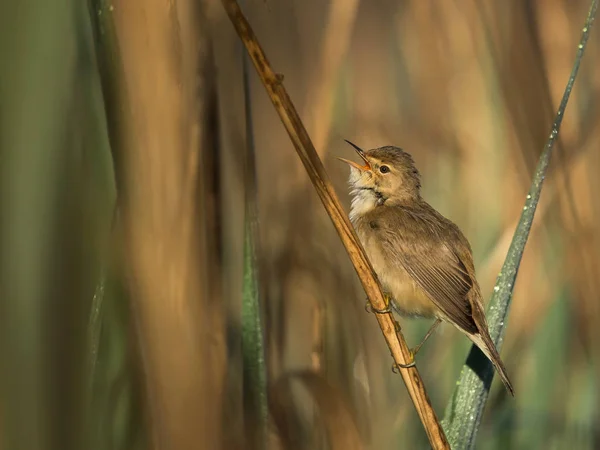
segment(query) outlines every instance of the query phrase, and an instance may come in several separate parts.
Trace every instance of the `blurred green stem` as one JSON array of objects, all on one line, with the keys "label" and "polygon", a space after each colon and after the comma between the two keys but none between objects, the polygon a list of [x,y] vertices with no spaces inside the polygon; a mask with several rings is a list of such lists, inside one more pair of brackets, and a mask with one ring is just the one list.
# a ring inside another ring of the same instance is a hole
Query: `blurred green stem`
[{"label": "blurred green stem", "polygon": [[[92,27],[94,35],[96,59],[99,73],[107,125],[108,136],[112,158],[115,181],[119,198],[123,198],[124,183],[122,181],[122,174],[120,160],[121,150],[123,146],[122,140],[124,133],[126,116],[126,107],[129,103],[127,95],[121,81],[123,70],[121,55],[113,19],[113,6],[109,0],[89,0],[90,15],[92,19]],[[116,210],[112,220],[114,225],[116,214]],[[116,209],[121,206],[117,203]]]},{"label": "blurred green stem", "polygon": [[266,425],[268,413],[266,389],[266,371],[264,353],[264,347],[258,284],[256,255],[252,230],[252,226],[247,218],[245,229],[243,299],[242,312],[242,346],[244,365],[244,401],[247,412],[246,418],[253,421],[247,424],[252,431],[254,448],[266,448]]},{"label": "blurred green stem", "polygon": [[[15,450],[73,448],[77,443],[73,436],[79,432],[78,423],[72,423],[71,430],[53,428],[69,420],[71,398],[65,394],[58,405],[52,402],[62,387],[57,373],[72,375],[73,390],[76,386],[74,365],[79,355],[71,354],[72,366],[61,368],[53,357],[52,339],[72,325],[70,311],[66,309],[62,322],[53,324],[50,314],[61,309],[70,300],[60,296],[76,293],[57,275],[71,260],[66,248],[58,255],[54,253],[61,241],[57,224],[63,219],[63,230],[70,225],[62,182],[71,146],[67,134],[73,97],[77,51],[75,19],[77,5],[73,2],[65,0],[51,3],[41,1],[0,2],[0,54],[3,60],[0,75],[0,210],[0,384],[2,403],[1,448]],[[72,277],[77,278],[80,272],[73,270]],[[68,355],[71,347],[60,349]],[[72,236],[73,243],[77,243],[77,236]]]},{"label": "blurred green stem", "polygon": [[89,381],[90,385],[93,385],[94,376],[98,355],[98,351],[102,321],[102,307],[105,291],[105,275],[103,270],[99,281],[96,287],[92,301],[88,328],[89,334],[88,370]]},{"label": "blurred green stem", "polygon": [[268,417],[266,364],[265,362],[263,329],[261,316],[259,270],[259,247],[256,166],[251,109],[251,102],[248,63],[248,55],[243,51],[243,77],[245,104],[246,138],[245,179],[245,228],[244,251],[244,269],[242,315],[242,339],[244,391],[244,406],[246,410],[246,420],[253,420],[246,424],[247,435],[251,442],[251,448],[257,450],[267,448],[267,423]]},{"label": "blurred green stem", "polygon": [[[98,69],[100,73],[100,80],[111,153],[113,158],[113,168],[119,147],[121,110],[123,102],[119,101],[118,82],[118,75],[122,69],[116,34],[113,23],[112,12],[113,8],[107,0],[91,0],[88,4],[92,25],[94,40],[94,48]],[[89,347],[88,360],[88,369],[89,385],[93,386],[102,322],[102,309],[105,291],[107,261],[103,261],[98,283],[93,297],[89,320],[88,343]],[[116,201],[112,215],[111,236],[113,234],[117,218],[118,203]],[[116,178],[116,170],[112,171]]]},{"label": "blurred green stem", "polygon": [[[587,43],[598,5],[598,0],[593,0],[585,23],[572,70],[546,144],[539,160],[529,192],[526,198],[525,205],[502,269],[499,275],[490,301],[487,317],[491,336],[499,350],[501,346],[511,299],[520,263],[529,234],[553,148],[558,136],[562,121]],[[468,449],[473,448],[494,373],[492,364],[473,346],[457,383],[454,393],[447,407],[443,425],[453,449]]]},{"label": "blurred green stem", "polygon": [[111,256],[110,251],[117,226],[121,194],[123,187],[121,181],[119,159],[121,152],[125,113],[125,108],[128,103],[121,81],[123,70],[119,46],[113,19],[113,6],[109,0],[87,0],[93,36],[95,56],[102,96],[102,105],[108,139],[113,180],[114,199],[108,244],[108,251],[104,252],[99,275],[91,306],[88,325],[88,342],[87,367],[90,422],[88,432],[95,448],[106,448],[117,433],[114,428],[107,433],[99,423],[111,424],[115,410],[109,406],[109,398],[99,403],[103,406],[94,405],[94,396],[99,396],[96,386],[105,382],[106,375],[98,374],[97,367],[100,343],[105,315],[105,305],[107,284],[112,287],[109,264]]}]

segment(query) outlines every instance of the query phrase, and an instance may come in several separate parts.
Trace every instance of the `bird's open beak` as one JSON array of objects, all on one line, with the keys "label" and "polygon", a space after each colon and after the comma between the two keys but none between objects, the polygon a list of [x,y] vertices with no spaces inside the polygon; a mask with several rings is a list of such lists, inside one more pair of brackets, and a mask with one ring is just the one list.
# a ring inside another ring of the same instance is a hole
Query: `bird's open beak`
[{"label": "bird's open beak", "polygon": [[362,171],[371,170],[371,166],[365,155],[364,151],[359,147],[353,143],[347,140],[344,140],[353,147],[361,158],[366,164],[362,166],[355,162],[340,157],[336,158]]}]

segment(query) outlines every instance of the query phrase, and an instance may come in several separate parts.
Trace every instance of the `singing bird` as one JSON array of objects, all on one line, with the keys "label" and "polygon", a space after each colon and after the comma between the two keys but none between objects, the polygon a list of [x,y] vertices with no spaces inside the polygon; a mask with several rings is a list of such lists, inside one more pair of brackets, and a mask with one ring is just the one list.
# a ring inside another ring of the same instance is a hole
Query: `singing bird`
[{"label": "singing bird", "polygon": [[[471,247],[468,241],[457,226],[438,212],[420,196],[420,175],[410,154],[397,147],[387,146],[365,151],[349,141],[345,141],[354,147],[364,164],[338,158],[350,165],[350,192],[352,197],[350,219],[384,290],[386,299],[395,311],[404,317],[420,317],[437,319],[422,341],[413,351],[413,357],[441,321],[449,322],[466,335],[492,362],[508,391],[514,396],[513,388],[499,354],[490,336],[482,304],[482,297],[479,285],[476,279]],[[377,313],[388,313],[386,309]]]}]

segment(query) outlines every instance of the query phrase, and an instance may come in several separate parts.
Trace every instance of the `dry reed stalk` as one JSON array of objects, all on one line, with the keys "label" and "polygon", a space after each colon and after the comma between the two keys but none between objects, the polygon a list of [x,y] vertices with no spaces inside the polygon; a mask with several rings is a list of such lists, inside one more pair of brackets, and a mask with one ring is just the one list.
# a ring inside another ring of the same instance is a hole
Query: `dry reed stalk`
[{"label": "dry reed stalk", "polygon": [[328,18],[322,45],[323,50],[320,55],[320,59],[313,82],[309,83],[310,87],[308,91],[304,116],[308,118],[308,124],[307,128],[311,133],[314,146],[321,159],[327,154],[327,144],[332,124],[336,85],[339,73],[339,69],[344,60],[351,38],[358,7],[358,0],[331,0],[329,4]]},{"label": "dry reed stalk", "polygon": [[[309,117],[309,124],[308,128],[312,133],[314,146],[321,158],[326,154],[327,145],[333,114],[335,87],[339,73],[339,69],[345,57],[349,44],[358,7],[358,0],[333,0],[329,3],[327,23],[323,40],[323,48],[314,81],[309,84],[310,88],[307,96],[305,117]],[[326,318],[326,303],[319,297],[313,299],[314,303],[311,319],[312,323],[312,329],[311,362],[313,370],[320,371],[322,367],[322,360],[324,348],[324,333]],[[299,178],[304,176],[299,174]]]},{"label": "dry reed stalk", "polygon": [[[598,317],[600,309],[596,300],[596,294],[600,288],[597,261],[597,246],[595,241],[594,194],[593,182],[597,177],[588,172],[593,166],[593,161],[599,135],[590,124],[598,122],[598,90],[593,87],[598,78],[593,75],[595,65],[582,66],[581,80],[584,84],[572,95],[577,95],[582,102],[589,103],[587,107],[576,108],[572,110],[561,131],[561,141],[564,145],[557,148],[557,174],[560,185],[557,191],[559,197],[557,214],[564,231],[566,256],[563,260],[564,271],[570,279],[573,290],[573,301],[577,303],[572,309],[579,323],[577,328],[589,347],[599,339],[592,317]],[[571,36],[577,34],[579,26],[577,22],[578,13],[582,13],[584,3],[572,5],[557,1],[552,1],[549,6],[536,6],[536,12],[539,17],[537,22],[541,48],[546,56],[546,62],[552,99],[555,104],[560,98],[561,83],[570,69]],[[586,58],[598,60],[598,50],[594,55],[594,47],[589,47]],[[566,169],[571,167],[574,159],[580,160],[572,170]]]},{"label": "dry reed stalk", "polygon": [[[339,75],[339,70],[344,60],[350,41],[358,7],[358,0],[331,0],[328,5],[327,22],[318,64],[314,73],[314,78],[309,84],[304,117],[308,117],[308,128],[311,132],[315,148],[322,159],[327,152],[327,144],[332,124],[336,85]],[[311,318],[311,367],[316,372],[320,372],[323,368],[323,356],[325,349],[325,331],[327,319],[327,305],[325,300],[317,295],[309,295],[313,304]],[[306,181],[302,168],[297,164],[294,178],[303,185]],[[325,218],[321,216],[314,217],[318,226]]]},{"label": "dry reed stalk", "polygon": [[[308,90],[305,110],[303,116],[307,118],[308,124],[307,129],[311,131],[314,146],[322,159],[327,152],[327,144],[332,125],[335,89],[339,74],[339,70],[344,60],[349,45],[358,7],[358,0],[331,0],[327,6],[327,20],[324,36],[321,40],[321,50],[318,63],[315,70],[310,72],[315,75],[308,84]],[[307,300],[313,304],[310,318],[311,324],[311,348],[310,353],[311,367],[316,371],[321,371],[323,364],[323,354],[325,350],[326,302],[317,295],[312,295],[309,290],[305,291]],[[301,165],[294,165],[293,174],[289,174],[287,178],[287,188],[291,191],[303,189],[307,182]],[[321,225],[322,216],[316,216],[309,226],[313,227]]]},{"label": "dry reed stalk", "polygon": [[[510,159],[510,164],[518,165],[518,161],[522,160],[526,162],[535,156],[523,151],[539,147],[535,142],[544,139],[546,116],[551,117],[551,105],[561,98],[563,78],[571,71],[569,34],[578,32],[579,27],[574,16],[569,18],[562,3],[556,2],[532,9],[520,5],[512,10],[514,18],[511,22],[518,33],[522,33],[526,37],[516,37],[512,45],[492,49],[493,60],[503,75],[503,85],[509,117],[513,118],[512,137],[518,143],[508,147],[516,149],[515,157]],[[580,217],[579,206],[586,205],[586,185],[581,176],[577,177],[578,185],[571,188],[569,180],[575,173],[576,165],[572,163],[586,147],[576,140],[583,134],[581,113],[576,107],[565,122],[556,156],[559,160],[557,171],[557,208],[550,212],[551,218],[565,229],[572,238],[568,246],[572,262],[567,268],[578,267],[571,275],[574,285],[581,289],[582,297],[593,298],[598,289],[597,277],[594,276],[593,257],[587,238],[578,239],[586,234],[585,220]],[[497,29],[497,12],[482,12],[482,18],[491,30]],[[516,199],[520,196],[518,183],[508,183],[518,188],[512,188]],[[540,258],[539,265],[544,266],[544,261]],[[567,30],[557,34],[555,30]],[[575,188],[581,192],[575,196]],[[515,74],[518,81],[514,82]],[[565,148],[571,149],[565,153]],[[572,5],[568,10],[573,11]]]},{"label": "dry reed stalk", "polygon": [[[402,128],[402,138],[407,150],[418,148],[422,148],[423,153],[432,154],[437,158],[435,149],[448,151],[455,150],[455,132],[452,126],[452,108],[449,95],[454,89],[453,80],[457,78],[456,59],[453,54],[457,46],[452,42],[465,35],[463,30],[472,28],[473,23],[466,27],[457,12],[463,13],[464,8],[456,8],[452,2],[443,3],[428,1],[409,2],[395,13],[393,25],[399,50],[405,61],[410,96],[414,98],[401,113],[401,117],[406,123]],[[451,34],[447,23],[453,21],[458,21],[457,25],[463,32]],[[465,51],[459,47],[460,53]],[[459,64],[465,64],[462,59]]]},{"label": "dry reed stalk", "polygon": [[326,310],[324,302],[317,298],[314,305],[311,318],[311,338],[312,342],[311,349],[311,368],[317,373],[321,371],[322,367],[322,356],[324,348],[324,326]]},{"label": "dry reed stalk", "polygon": [[[384,298],[371,266],[353,229],[331,185],[329,178],[319,157],[282,83],[282,77],[273,71],[255,35],[235,0],[221,0],[240,38],[244,44],[271,99],[317,192],[333,223],[348,253],[373,308],[382,309],[386,307]],[[399,370],[427,434],[430,443],[434,449],[449,449],[449,445],[426,392],[423,382],[416,367]],[[396,364],[406,365],[411,359],[410,351],[400,330],[396,328],[396,323],[391,313],[375,315]]]},{"label": "dry reed stalk", "polygon": [[129,275],[145,374],[154,449],[197,449],[200,441],[208,448],[219,448],[221,440],[221,396],[225,365],[225,349],[220,304],[210,296],[213,292],[209,269],[213,263],[207,256],[212,250],[206,238],[211,202],[199,169],[207,166],[200,163],[210,146],[206,144],[211,132],[206,107],[212,86],[205,72],[210,61],[207,38],[198,35],[199,25],[196,21],[200,15],[193,3],[182,0],[174,3],[162,0],[126,2],[115,8],[115,21],[123,62],[123,87],[127,95],[129,109],[125,117],[123,167],[118,167]]},{"label": "dry reed stalk", "polygon": [[[395,29],[396,25],[393,20],[394,2],[381,2],[376,6],[370,2],[368,6],[361,7],[360,18],[356,23],[352,49],[348,58],[351,74],[344,86],[346,100],[349,110],[341,113],[341,117],[347,116],[345,128],[352,130],[349,138],[360,145],[371,148],[397,141],[401,134],[403,147],[414,148],[411,142],[413,133],[404,134],[399,131],[407,128],[404,116],[398,114],[402,105],[397,99],[404,99],[401,83],[398,82],[397,71],[398,67],[391,56],[390,46],[383,43],[390,43],[390,30]],[[345,148],[352,154],[354,153],[346,144]]]}]

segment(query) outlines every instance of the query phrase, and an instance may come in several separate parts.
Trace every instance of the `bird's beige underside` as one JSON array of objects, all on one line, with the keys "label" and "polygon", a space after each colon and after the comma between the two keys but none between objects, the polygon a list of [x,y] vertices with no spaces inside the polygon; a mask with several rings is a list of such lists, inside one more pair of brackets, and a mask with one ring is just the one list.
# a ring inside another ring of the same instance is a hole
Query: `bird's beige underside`
[{"label": "bird's beige underside", "polygon": [[368,257],[377,275],[385,293],[391,296],[397,309],[405,316],[429,318],[438,318],[445,319],[428,295],[423,291],[401,265],[386,263],[380,244],[374,236],[364,232],[359,232],[359,237],[364,247]]}]

